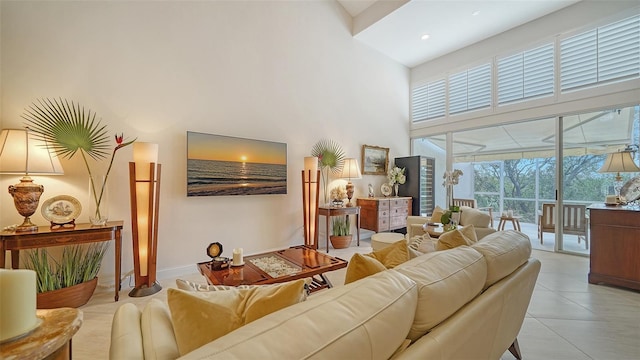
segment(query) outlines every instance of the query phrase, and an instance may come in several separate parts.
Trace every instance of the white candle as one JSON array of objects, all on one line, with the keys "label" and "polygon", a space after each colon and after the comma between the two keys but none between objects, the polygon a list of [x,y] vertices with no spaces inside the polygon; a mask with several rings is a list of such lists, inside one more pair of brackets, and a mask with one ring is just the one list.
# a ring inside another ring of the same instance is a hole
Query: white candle
[{"label": "white candle", "polygon": [[233,265],[239,265],[243,264],[243,248],[237,248],[233,249]]},{"label": "white candle", "polygon": [[19,269],[14,270],[4,269],[0,269],[0,341],[2,341],[22,335],[33,329],[38,324],[38,319],[36,316],[36,295],[37,291],[36,280],[36,274],[33,270]]}]

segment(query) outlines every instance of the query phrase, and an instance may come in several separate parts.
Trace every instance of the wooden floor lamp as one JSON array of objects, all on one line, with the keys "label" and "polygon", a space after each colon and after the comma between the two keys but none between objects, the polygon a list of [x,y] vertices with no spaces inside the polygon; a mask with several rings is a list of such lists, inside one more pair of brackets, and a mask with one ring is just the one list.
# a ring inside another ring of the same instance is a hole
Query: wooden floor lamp
[{"label": "wooden floor lamp", "polygon": [[154,294],[163,289],[156,280],[156,271],[158,224],[159,197],[160,189],[161,167],[157,162],[158,145],[149,143],[133,142],[134,162],[129,162],[131,206],[135,287],[128,295],[132,297],[142,297]]},{"label": "wooden floor lamp", "polygon": [[303,199],[304,234],[305,246],[306,246],[317,250],[318,246],[317,242],[318,236],[317,230],[318,228],[318,214],[319,192],[320,172],[318,169],[318,158],[314,157],[305,157],[304,162],[304,170],[302,171]]}]

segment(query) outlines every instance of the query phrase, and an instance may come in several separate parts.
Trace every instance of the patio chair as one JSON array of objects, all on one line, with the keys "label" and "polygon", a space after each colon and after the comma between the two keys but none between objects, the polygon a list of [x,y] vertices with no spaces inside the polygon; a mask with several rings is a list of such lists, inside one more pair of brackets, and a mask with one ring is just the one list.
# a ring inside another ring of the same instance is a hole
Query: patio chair
[{"label": "patio chair", "polygon": [[[586,205],[563,204],[563,213],[564,217],[563,234],[576,235],[578,236],[578,244],[580,244],[581,240],[584,240],[586,249],[589,249],[588,236],[588,228],[586,210]],[[543,204],[541,213],[539,216],[538,227],[540,243],[543,244],[543,232],[555,233],[555,203],[550,203],[548,204]]]},{"label": "patio chair", "polygon": [[493,212],[492,214],[493,207],[484,207],[478,208],[477,205],[477,201],[474,199],[458,199],[454,198],[453,201],[453,205],[461,207],[464,206],[475,208],[481,211],[487,211],[490,217],[490,227],[493,228],[494,226]]}]

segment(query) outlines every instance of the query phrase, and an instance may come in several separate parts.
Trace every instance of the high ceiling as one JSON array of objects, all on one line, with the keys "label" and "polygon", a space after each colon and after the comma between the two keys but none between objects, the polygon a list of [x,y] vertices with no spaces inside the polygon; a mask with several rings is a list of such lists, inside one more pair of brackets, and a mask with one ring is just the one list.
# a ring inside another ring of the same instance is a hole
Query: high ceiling
[{"label": "high ceiling", "polygon": [[[354,37],[359,40],[404,65],[411,68],[430,60],[483,40],[578,2],[581,0],[402,0],[337,0],[354,19]],[[429,33],[429,39],[423,41],[420,37]]]}]

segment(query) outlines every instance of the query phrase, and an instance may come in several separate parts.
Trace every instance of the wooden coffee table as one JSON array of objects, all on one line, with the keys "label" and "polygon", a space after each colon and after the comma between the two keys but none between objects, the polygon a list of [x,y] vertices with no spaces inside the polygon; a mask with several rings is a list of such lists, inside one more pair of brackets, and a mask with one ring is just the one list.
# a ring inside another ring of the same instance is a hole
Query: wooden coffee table
[{"label": "wooden coffee table", "polygon": [[227,285],[231,286],[267,284],[286,282],[303,278],[312,278],[312,283],[310,287],[310,293],[333,286],[323,273],[347,267],[348,262],[342,259],[324,254],[306,246],[301,245],[282,250],[263,253],[244,257],[244,266],[232,266],[218,270],[213,270],[210,262],[204,262],[198,263],[198,269],[210,285]]}]

